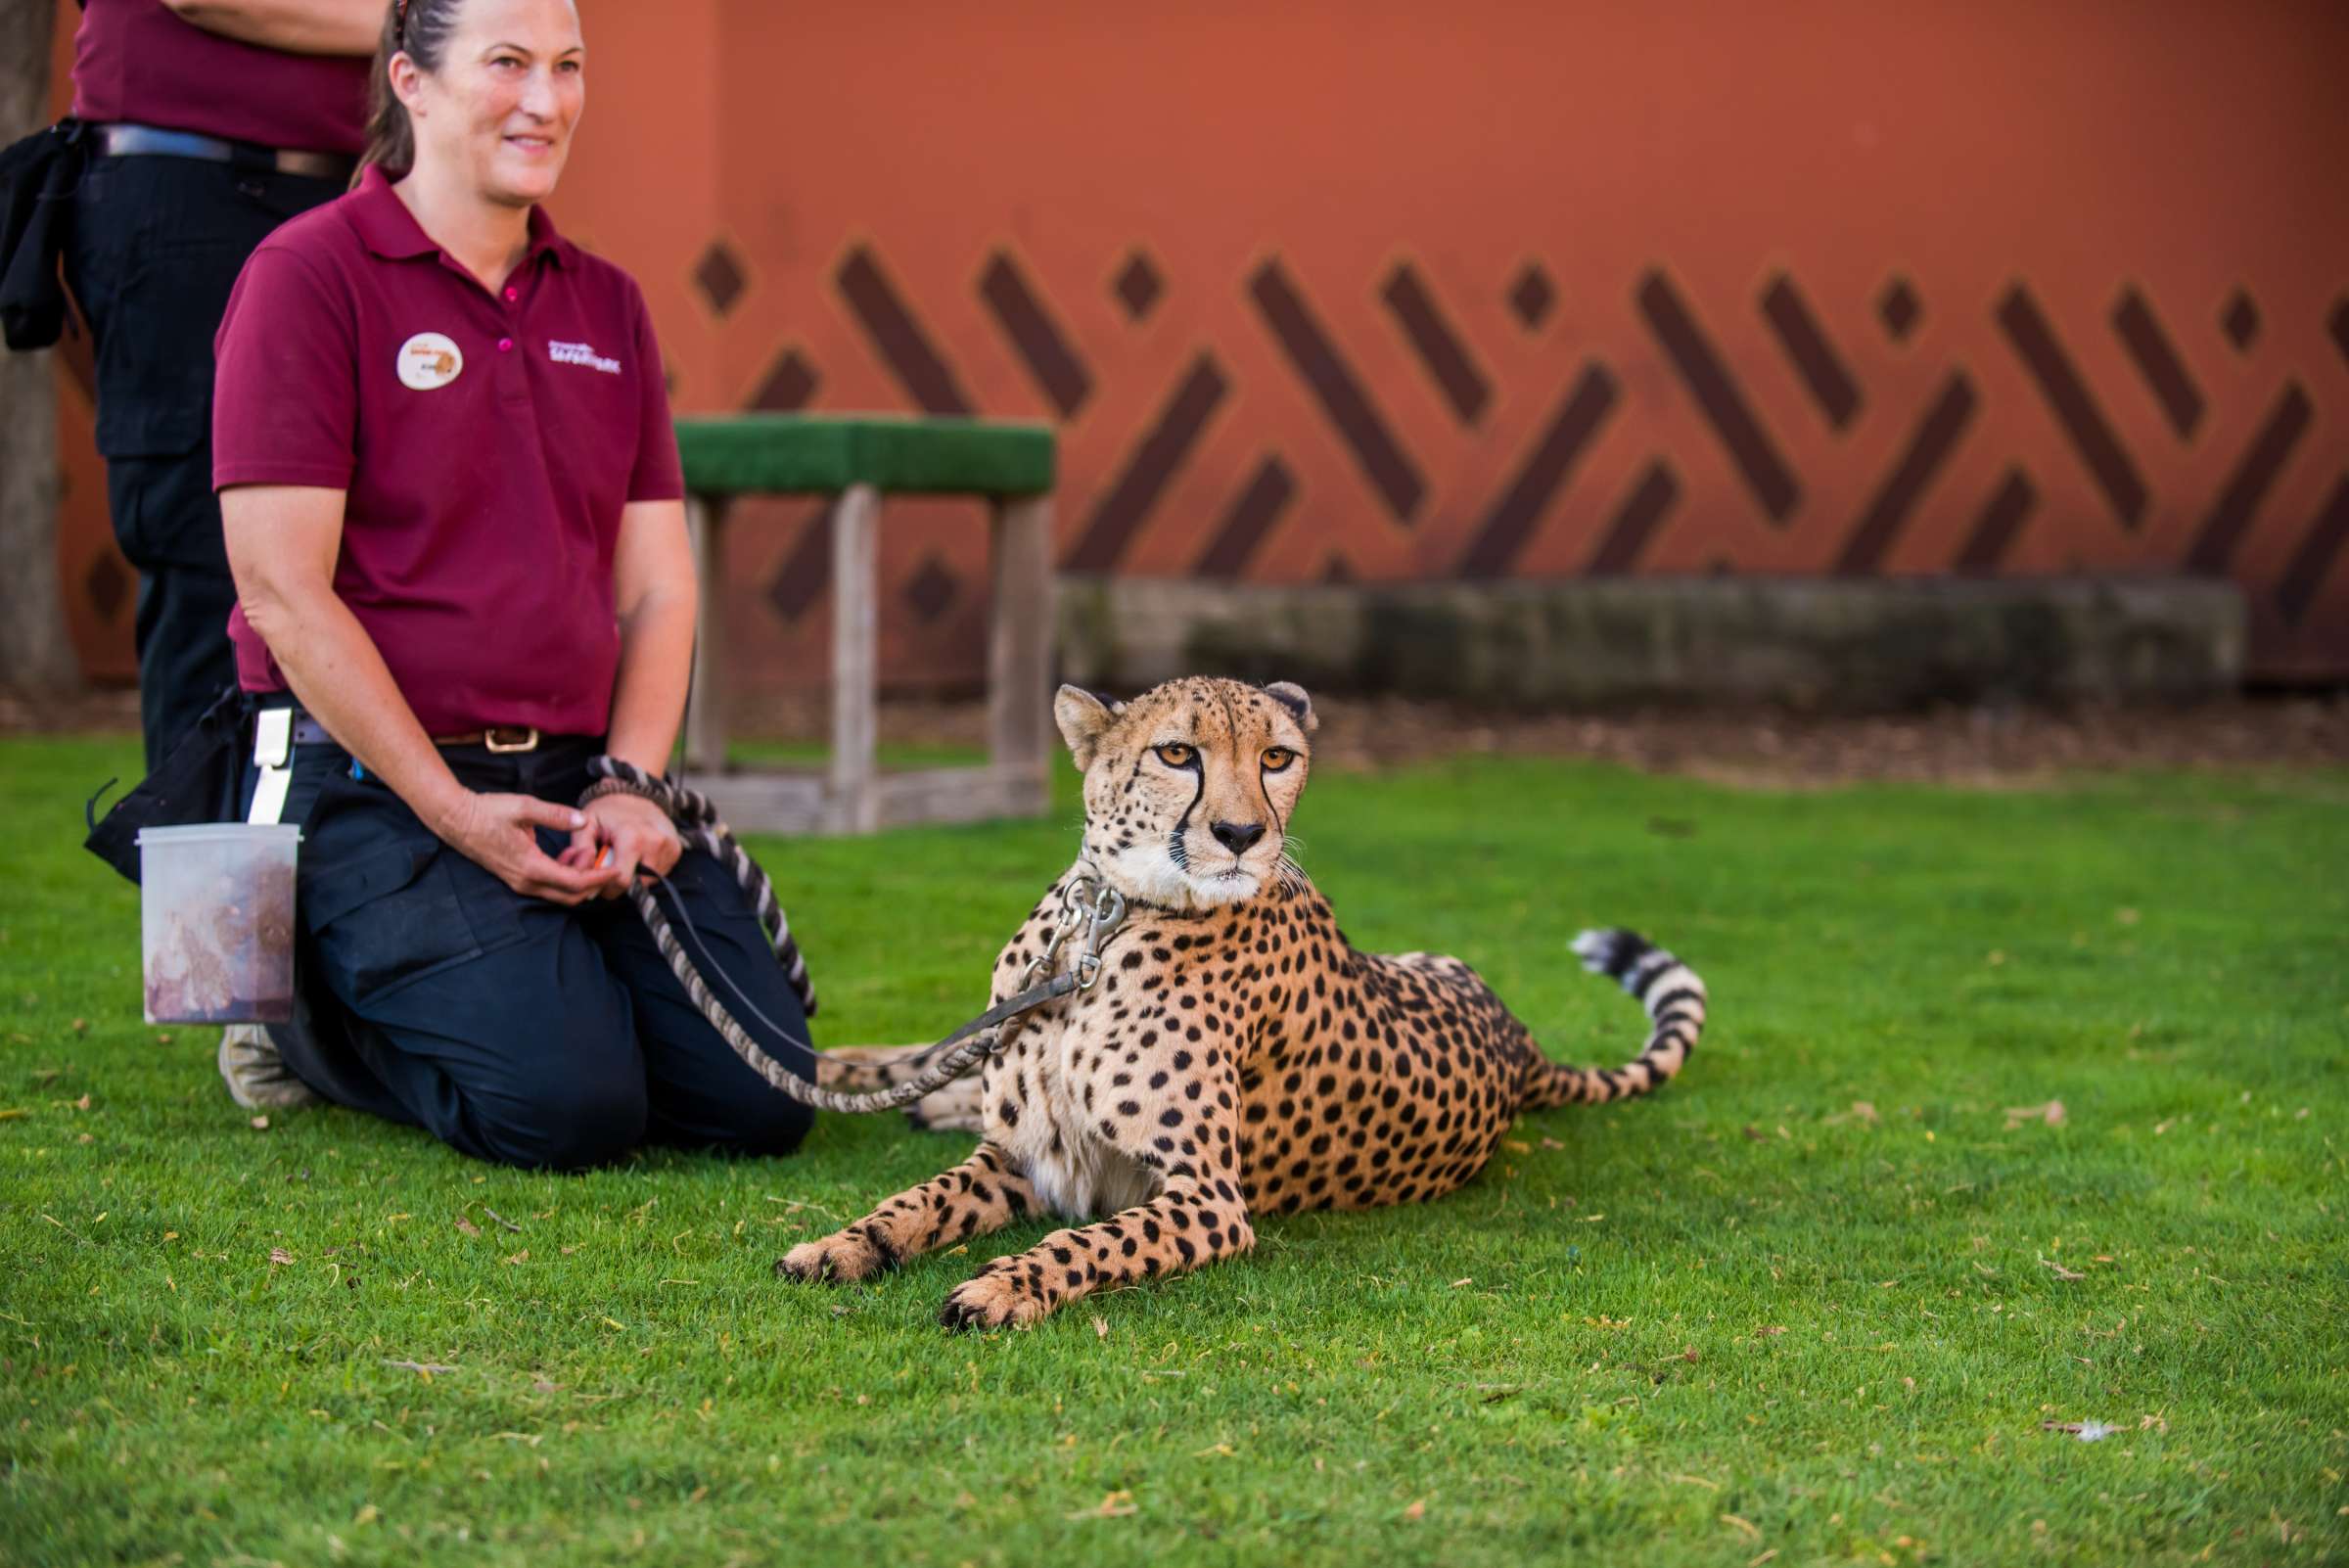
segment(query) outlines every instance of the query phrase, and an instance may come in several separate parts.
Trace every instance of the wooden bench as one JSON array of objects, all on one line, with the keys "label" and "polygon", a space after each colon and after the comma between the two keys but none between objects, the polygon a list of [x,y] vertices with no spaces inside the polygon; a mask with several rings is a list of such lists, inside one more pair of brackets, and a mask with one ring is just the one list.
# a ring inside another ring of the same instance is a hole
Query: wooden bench
[{"label": "wooden bench", "polygon": [[[1042,814],[1047,806],[1051,736],[1051,546],[1055,438],[1045,425],[982,420],[874,416],[748,415],[676,420],[700,584],[701,620],[686,730],[686,760],[701,787],[736,830],[789,833],[863,833],[890,825]],[[991,505],[991,582],[988,661],[989,761],[985,765],[884,774],[876,766],[878,536],[884,495],[977,495]],[[727,760],[724,535],[729,502],[748,493],[837,496],[833,512],[832,755],[826,772],[735,769]]]}]

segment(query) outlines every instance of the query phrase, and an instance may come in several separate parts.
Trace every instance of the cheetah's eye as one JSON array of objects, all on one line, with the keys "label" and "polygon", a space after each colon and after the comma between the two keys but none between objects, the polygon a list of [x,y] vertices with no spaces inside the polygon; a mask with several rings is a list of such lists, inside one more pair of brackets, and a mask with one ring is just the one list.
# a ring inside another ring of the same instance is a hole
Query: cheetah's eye
[{"label": "cheetah's eye", "polygon": [[1179,768],[1188,768],[1197,755],[1194,747],[1180,743],[1170,743],[1155,747],[1154,752],[1167,765]]},{"label": "cheetah's eye", "polygon": [[1278,772],[1287,768],[1294,761],[1296,754],[1288,748],[1278,746],[1266,749],[1262,757],[1262,765],[1267,772]]}]

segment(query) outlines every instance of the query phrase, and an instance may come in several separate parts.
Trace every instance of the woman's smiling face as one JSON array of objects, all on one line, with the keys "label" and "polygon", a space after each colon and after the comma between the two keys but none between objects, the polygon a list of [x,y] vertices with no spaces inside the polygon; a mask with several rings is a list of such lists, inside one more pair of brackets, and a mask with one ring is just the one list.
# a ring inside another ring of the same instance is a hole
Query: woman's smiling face
[{"label": "woman's smiling face", "polygon": [[584,47],[572,0],[468,0],[461,8],[438,71],[424,72],[412,61],[394,60],[392,81],[414,125],[417,163],[461,172],[484,198],[503,206],[528,206],[545,200],[556,187],[584,100]]}]

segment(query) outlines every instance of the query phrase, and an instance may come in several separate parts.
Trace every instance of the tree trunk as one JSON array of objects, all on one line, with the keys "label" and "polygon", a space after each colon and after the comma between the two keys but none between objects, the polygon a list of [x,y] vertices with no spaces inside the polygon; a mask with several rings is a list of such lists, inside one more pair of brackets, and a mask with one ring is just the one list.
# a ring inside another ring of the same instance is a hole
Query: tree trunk
[{"label": "tree trunk", "polygon": [[[57,527],[61,490],[52,351],[17,353],[0,350],[0,687],[31,700],[66,695],[82,683],[78,661],[67,633],[57,563]],[[49,122],[50,61],[56,0],[0,0],[0,146],[13,142]]]}]

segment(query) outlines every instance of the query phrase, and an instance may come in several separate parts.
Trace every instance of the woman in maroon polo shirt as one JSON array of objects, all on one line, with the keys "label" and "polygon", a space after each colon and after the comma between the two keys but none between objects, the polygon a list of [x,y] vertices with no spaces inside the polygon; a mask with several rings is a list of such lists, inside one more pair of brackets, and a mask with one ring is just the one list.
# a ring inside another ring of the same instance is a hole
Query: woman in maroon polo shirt
[{"label": "woman in maroon polo shirt", "polygon": [[290,777],[261,780],[305,829],[300,891],[313,1028],[272,1032],[294,1072],[328,1098],[425,1127],[468,1154],[526,1166],[574,1167],[613,1158],[642,1139],[773,1152],[797,1145],[808,1117],[747,1070],[687,1001],[620,894],[641,870],[666,875],[723,969],[786,1032],[805,1039],[805,1013],[739,888],[707,855],[687,853],[662,808],[624,792],[574,808],[598,752],[664,772],[684,704],[697,604],[660,351],[633,280],[560,238],[538,204],[554,191],[583,101],[584,46],[569,0],[394,0],[377,59],[372,140],[356,190],[276,232],[245,266],[218,339],[213,468],[241,607],[231,622],[242,683],[264,707],[299,701]]}]

